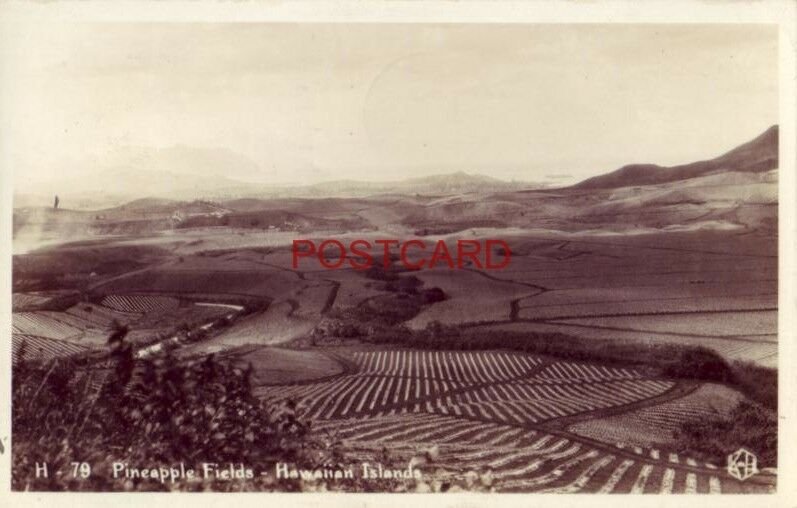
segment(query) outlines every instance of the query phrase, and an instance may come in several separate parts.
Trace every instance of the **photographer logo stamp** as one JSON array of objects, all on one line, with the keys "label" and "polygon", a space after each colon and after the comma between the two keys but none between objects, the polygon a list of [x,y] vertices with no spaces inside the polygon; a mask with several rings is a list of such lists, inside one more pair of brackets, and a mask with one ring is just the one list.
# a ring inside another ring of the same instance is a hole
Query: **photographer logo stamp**
[{"label": "photographer logo stamp", "polygon": [[757,465],[757,457],[751,452],[743,448],[741,448],[735,452],[728,455],[727,462],[727,471],[729,475],[741,481],[748,479],[759,472]]}]

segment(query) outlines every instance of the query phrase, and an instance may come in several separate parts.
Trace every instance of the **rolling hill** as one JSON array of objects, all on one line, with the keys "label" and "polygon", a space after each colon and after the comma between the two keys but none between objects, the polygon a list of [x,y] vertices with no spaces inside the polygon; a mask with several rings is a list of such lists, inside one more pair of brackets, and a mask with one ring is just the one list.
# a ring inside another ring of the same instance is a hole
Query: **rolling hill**
[{"label": "rolling hill", "polygon": [[609,173],[590,178],[571,187],[577,189],[601,189],[660,184],[699,177],[721,172],[762,173],[778,167],[778,126],[774,125],[754,139],[728,152],[713,159],[669,167],[664,167],[653,164],[631,164]]},{"label": "rolling hill", "polygon": [[35,244],[45,237],[54,241],[90,236],[143,234],[180,229],[216,227],[310,231],[317,230],[356,231],[391,230],[423,235],[452,233],[475,228],[511,228],[565,231],[591,231],[596,234],[675,229],[743,229],[771,232],[777,229],[778,173],[778,126],[773,126],[756,138],[716,158],[668,168],[650,164],[630,165],[566,188],[535,188],[479,175],[460,172],[389,182],[338,181],[310,186],[283,188],[278,194],[251,186],[248,197],[182,200],[176,195],[165,197],[146,193],[149,187],[135,187],[143,193],[124,205],[90,211],[36,207],[16,207],[14,213],[14,243],[25,237]]}]

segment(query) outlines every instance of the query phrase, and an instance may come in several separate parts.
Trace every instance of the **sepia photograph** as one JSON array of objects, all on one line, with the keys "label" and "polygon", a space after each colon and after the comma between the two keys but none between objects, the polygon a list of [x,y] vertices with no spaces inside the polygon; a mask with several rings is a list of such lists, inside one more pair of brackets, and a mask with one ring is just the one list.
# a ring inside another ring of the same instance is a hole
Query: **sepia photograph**
[{"label": "sepia photograph", "polygon": [[774,494],[778,491],[779,157],[781,118],[778,25],[761,23],[164,22],[143,20],[28,24],[4,38],[3,114],[9,119],[3,156],[11,223],[8,352],[10,441],[0,441],[9,459],[12,492],[254,492],[614,494]]}]

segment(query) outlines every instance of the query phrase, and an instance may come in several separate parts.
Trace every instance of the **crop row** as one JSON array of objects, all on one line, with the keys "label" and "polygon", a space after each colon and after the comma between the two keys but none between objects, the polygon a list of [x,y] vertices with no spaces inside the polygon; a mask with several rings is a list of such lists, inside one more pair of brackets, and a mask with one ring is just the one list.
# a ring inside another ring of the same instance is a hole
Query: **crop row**
[{"label": "crop row", "polygon": [[75,327],[57,320],[40,312],[21,312],[12,314],[12,329],[13,333],[61,339],[79,336],[82,332],[81,329]]},{"label": "crop row", "polygon": [[[661,438],[670,437],[684,422],[693,422],[718,418],[728,418],[743,396],[737,392],[722,385],[714,384],[703,384],[696,390],[683,397],[650,407],[645,407],[610,418],[612,426],[624,429],[640,429],[640,435],[650,435],[654,433]],[[599,423],[594,428],[601,428]]]},{"label": "crop row", "polygon": [[346,418],[358,415],[374,415],[419,412],[453,415],[508,423],[531,423],[633,403],[661,395],[673,387],[673,381],[642,379],[642,374],[632,369],[605,367],[580,363],[559,362],[544,366],[539,358],[527,355],[498,352],[462,352],[389,350],[373,352],[355,352],[353,357],[360,369],[357,374],[343,376],[326,382],[264,387],[258,388],[258,395],[269,401],[294,399],[308,418]]},{"label": "crop row", "polygon": [[711,343],[711,347],[719,353],[729,358],[742,360],[755,359],[760,359],[775,355],[778,349],[777,344],[761,342],[746,342],[726,340],[716,340]]},{"label": "crop row", "polygon": [[646,448],[630,445],[621,442],[614,445],[619,449],[628,449],[638,455],[649,457],[655,460],[660,460],[669,462],[673,464],[684,464],[691,467],[700,467],[712,470],[716,470],[717,466],[711,463],[700,463],[694,459],[686,457],[682,457],[677,453],[671,452],[667,452],[654,448]]},{"label": "crop row", "polygon": [[343,418],[358,414],[384,414],[391,407],[417,405],[420,412],[421,400],[444,393],[449,390],[462,387],[460,383],[442,380],[378,376],[352,375],[328,382],[303,385],[296,385],[292,387],[263,387],[256,392],[265,399],[274,401],[292,398],[298,402],[304,414],[309,418]]},{"label": "crop row", "polygon": [[107,328],[104,326],[99,326],[79,316],[65,312],[53,311],[37,311],[36,314],[52,319],[52,320],[69,326],[82,331],[91,328]]},{"label": "crop row", "polygon": [[362,373],[369,374],[430,378],[470,383],[479,383],[506,380],[526,376],[541,364],[541,359],[532,356],[499,352],[472,352],[393,350],[392,351],[358,352],[353,355]]},{"label": "crop row", "polygon": [[509,423],[522,423],[543,421],[583,412],[613,407],[643,400],[660,395],[674,386],[671,381],[649,380],[636,380],[593,383],[534,385],[519,383],[507,383],[475,388],[444,397],[444,404],[437,404],[438,410],[446,414],[465,415],[469,417]]},{"label": "crop row", "polygon": [[22,308],[35,305],[39,305],[48,301],[50,298],[34,294],[22,293],[12,293],[12,306],[14,309],[18,308]]},{"label": "crop row", "polygon": [[[88,349],[83,346],[66,341],[36,336],[20,334],[15,334],[12,334],[12,356],[14,364],[22,359],[26,360],[47,361],[56,358],[69,356],[84,352]],[[23,343],[25,344],[24,353],[24,358],[20,358]]]},{"label": "crop row", "polygon": [[629,368],[621,368],[587,364],[582,364],[567,362],[556,362],[546,367],[530,379],[536,383],[541,382],[548,382],[557,383],[569,381],[595,381],[640,379],[644,376],[635,369]]},{"label": "crop row", "polygon": [[544,320],[569,319],[585,317],[606,317],[630,315],[658,315],[675,312],[711,312],[737,310],[763,310],[777,307],[777,297],[773,295],[753,295],[749,296],[716,296],[709,298],[689,298],[665,300],[638,300],[634,301],[605,303],[601,302],[567,305],[531,306],[521,308],[520,317],[524,319],[539,319]]},{"label": "crop row", "polygon": [[528,443],[528,439],[536,435],[535,431],[491,423],[463,420],[446,416],[418,413],[386,418],[377,418],[323,421],[314,427],[318,431],[334,431],[339,438],[348,440],[382,442],[405,442],[435,444],[463,444],[507,448],[515,448]]},{"label": "crop row", "polygon": [[508,423],[524,423],[544,421],[586,411],[592,411],[643,400],[662,394],[674,386],[672,382],[656,380],[630,380],[595,383],[536,385],[521,383],[499,383],[487,385],[470,385],[436,379],[382,376],[350,375],[329,382],[281,387],[262,387],[258,394],[265,399],[273,401],[291,398],[297,401],[303,412],[308,418],[343,418],[360,415],[394,414],[404,412],[425,412],[461,416]]},{"label": "crop row", "polygon": [[123,312],[105,307],[88,303],[81,303],[71,307],[65,311],[65,313],[74,316],[95,326],[106,328],[115,320],[122,323],[126,323],[139,317],[139,314]]},{"label": "crop row", "polygon": [[672,432],[677,431],[684,422],[695,422],[704,419],[711,418],[714,414],[710,407],[706,406],[698,407],[677,407],[669,406],[667,407],[658,407],[644,408],[634,413],[633,416],[643,422],[654,427]]},{"label": "crop row", "polygon": [[705,468],[690,459],[683,460],[674,455],[651,450],[651,454],[637,453],[619,448],[614,452],[603,450],[563,437],[515,427],[454,418],[418,414],[365,420],[321,421],[315,430],[321,435],[331,435],[342,440],[346,447],[357,451],[388,447],[396,452],[405,449],[416,450],[436,446],[438,451],[433,463],[434,474],[443,477],[464,477],[470,473],[484,474],[489,471],[497,491],[550,492],[582,492],[609,493],[613,492],[650,493],[721,493],[725,484],[731,491],[739,491],[739,483],[722,475],[716,468]]},{"label": "crop row", "polygon": [[179,300],[174,298],[159,296],[116,295],[105,296],[101,304],[106,307],[124,312],[132,312],[143,313],[155,311],[162,311],[176,308],[179,304]]}]

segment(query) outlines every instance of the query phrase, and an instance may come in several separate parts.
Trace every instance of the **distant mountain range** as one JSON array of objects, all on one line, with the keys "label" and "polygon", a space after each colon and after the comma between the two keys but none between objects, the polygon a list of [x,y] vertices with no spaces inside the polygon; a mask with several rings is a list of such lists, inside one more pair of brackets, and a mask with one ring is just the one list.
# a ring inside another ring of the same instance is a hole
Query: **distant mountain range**
[{"label": "distant mountain range", "polygon": [[653,164],[630,164],[607,174],[590,178],[572,186],[579,189],[602,189],[660,184],[726,172],[761,173],[778,167],[778,126],[774,125],[754,139],[728,152],[713,159],[669,167],[664,167]]},{"label": "distant mountain range", "polygon": [[[451,173],[384,182],[371,182],[348,180],[333,181],[305,186],[288,187],[280,189],[282,195],[305,197],[321,196],[326,197],[350,197],[389,193],[406,194],[443,194],[478,192],[491,192],[517,188],[517,184],[486,176],[459,171]],[[522,185],[531,185],[527,183]]]},{"label": "distant mountain range", "polygon": [[[275,188],[241,183],[227,179],[209,195],[198,184],[212,185],[212,177],[195,178],[159,174],[161,187],[146,174],[139,174],[125,191],[139,198],[80,209],[72,204],[74,198],[65,187],[59,210],[52,209],[52,196],[33,206],[24,206],[16,199],[13,220],[14,248],[21,251],[54,242],[112,235],[144,235],[189,228],[219,227],[240,230],[271,231],[388,231],[410,235],[449,234],[477,228],[509,228],[606,234],[633,234],[657,231],[741,230],[771,238],[777,230],[778,178],[778,126],[715,159],[667,168],[655,165],[632,165],[569,187],[535,186],[460,172],[389,182],[334,181],[316,185]],[[110,195],[101,186],[108,182],[96,180],[98,199]],[[164,184],[173,186],[167,193]]]},{"label": "distant mountain range", "polygon": [[[456,193],[483,192],[495,192],[519,188],[519,184],[481,175],[459,172],[402,180],[379,182],[348,180],[331,181],[308,185],[280,186],[247,182],[215,175],[190,175],[174,173],[165,170],[150,171],[137,169],[117,169],[99,172],[80,179],[42,184],[28,192],[15,194],[15,208],[50,205],[54,195],[59,194],[63,208],[96,209],[118,206],[141,197],[190,201],[195,199],[220,200],[247,198],[269,199],[278,198],[308,198],[341,197],[352,198],[383,194],[432,195],[446,195]],[[542,188],[542,184],[524,183],[520,186]]]},{"label": "distant mountain range", "polygon": [[[67,180],[39,184],[15,192],[15,208],[51,206],[54,194],[60,195],[62,208],[96,210],[119,206],[139,198],[165,199],[181,201],[207,200],[216,202],[252,198],[260,200],[296,198],[358,198],[389,194],[433,196],[474,193],[485,194],[550,188],[550,184],[527,182],[509,182],[478,174],[472,174],[461,171],[418,178],[381,182],[341,180],[308,185],[283,186],[246,182],[227,176],[220,171],[226,163],[246,165],[246,160],[241,161],[224,152],[207,152],[209,161],[202,165],[193,158],[189,159],[198,172],[190,173],[184,164],[174,173],[166,162],[186,159],[183,153],[188,149],[183,148],[176,152],[168,152],[160,158],[142,157],[133,164],[87,174]],[[774,125],[756,138],[714,159],[665,168],[655,164],[631,164],[609,173],[587,179],[569,189],[608,189],[662,184],[721,173],[762,173],[778,167],[778,126]],[[236,177],[243,175],[239,171],[228,173]],[[150,168],[150,161],[160,161]]]}]

